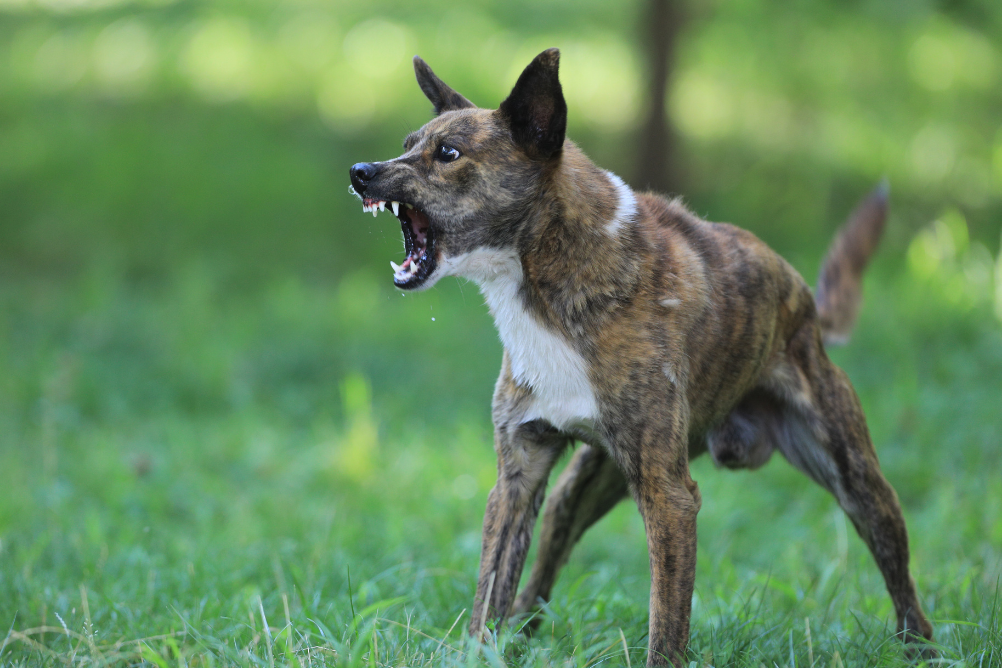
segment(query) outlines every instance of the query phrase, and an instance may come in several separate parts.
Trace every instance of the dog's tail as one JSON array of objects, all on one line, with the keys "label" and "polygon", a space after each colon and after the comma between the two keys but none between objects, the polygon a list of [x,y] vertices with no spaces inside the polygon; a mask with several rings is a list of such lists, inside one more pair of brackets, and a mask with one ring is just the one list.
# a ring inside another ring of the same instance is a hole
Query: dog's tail
[{"label": "dog's tail", "polygon": [[859,310],[861,295],[862,274],[878,244],[883,231],[887,215],[889,187],[885,178],[867,197],[863,199],[837,234],[828,251],[819,274],[815,297],[823,340],[826,345],[842,345],[848,341]]}]

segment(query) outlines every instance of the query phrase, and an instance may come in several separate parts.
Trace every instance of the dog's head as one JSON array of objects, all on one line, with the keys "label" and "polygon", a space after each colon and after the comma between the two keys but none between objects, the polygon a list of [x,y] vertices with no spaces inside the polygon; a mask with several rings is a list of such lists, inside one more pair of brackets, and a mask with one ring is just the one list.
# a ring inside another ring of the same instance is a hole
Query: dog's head
[{"label": "dog's head", "polygon": [[354,164],[349,171],[353,190],[363,200],[363,210],[375,213],[389,208],[401,222],[407,256],[400,267],[393,263],[395,285],[402,289],[428,288],[443,276],[464,273],[464,260],[477,251],[513,248],[520,227],[538,204],[544,173],[559,161],[565,137],[566,107],[558,77],[559,50],[550,49],[540,54],[525,68],[507,99],[495,110],[480,109],[440,80],[420,57],[413,58],[418,85],[433,104],[437,117],[404,139],[404,154],[392,161]]}]

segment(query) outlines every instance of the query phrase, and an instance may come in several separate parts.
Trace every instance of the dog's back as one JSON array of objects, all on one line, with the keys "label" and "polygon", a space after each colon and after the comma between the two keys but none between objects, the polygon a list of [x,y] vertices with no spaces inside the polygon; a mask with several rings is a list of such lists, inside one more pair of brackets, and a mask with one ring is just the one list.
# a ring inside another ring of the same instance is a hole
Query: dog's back
[{"label": "dog's back", "polygon": [[750,232],[729,224],[702,221],[677,201],[649,194],[641,196],[642,208],[648,210],[655,224],[665,273],[665,295],[656,303],[663,307],[685,355],[677,372],[684,375],[691,410],[693,431],[699,433],[720,420],[747,391],[753,387],[776,354],[785,348],[795,331],[814,315],[814,304],[809,287],[791,265]]},{"label": "dog's back", "polygon": [[638,207],[648,220],[645,230],[651,237],[661,266],[663,293],[655,301],[672,321],[672,327],[684,331],[687,366],[673,372],[686,373],[695,424],[712,425],[768,373],[797,331],[804,327],[816,327],[826,346],[847,342],[861,301],[862,274],[882,235],[887,209],[887,188],[883,183],[859,204],[830,246],[821,269],[816,298],[797,270],[752,233],[729,224],[704,222],[679,201],[651,193],[638,195]]}]

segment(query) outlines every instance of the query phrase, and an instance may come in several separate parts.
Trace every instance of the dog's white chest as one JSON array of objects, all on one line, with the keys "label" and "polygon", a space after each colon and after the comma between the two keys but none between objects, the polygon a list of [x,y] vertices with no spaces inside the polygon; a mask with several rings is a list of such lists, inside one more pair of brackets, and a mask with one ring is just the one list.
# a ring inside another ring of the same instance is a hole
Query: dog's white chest
[{"label": "dog's white chest", "polygon": [[532,388],[533,403],[523,419],[527,421],[535,419],[544,419],[560,429],[592,425],[598,414],[597,402],[587,374],[587,364],[581,355],[561,336],[545,328],[523,307],[516,288],[511,295],[492,294],[491,286],[484,286],[483,290],[495,319],[501,340],[508,354],[512,373],[517,384]]},{"label": "dog's white chest", "polygon": [[525,308],[518,292],[522,281],[521,263],[515,253],[483,250],[455,258],[455,263],[450,262],[449,273],[468,277],[478,283],[494,318],[501,340],[508,355],[512,373],[516,382],[532,389],[533,401],[523,420],[544,419],[560,429],[593,426],[598,416],[598,406],[588,375],[587,363],[563,336],[546,328]]}]

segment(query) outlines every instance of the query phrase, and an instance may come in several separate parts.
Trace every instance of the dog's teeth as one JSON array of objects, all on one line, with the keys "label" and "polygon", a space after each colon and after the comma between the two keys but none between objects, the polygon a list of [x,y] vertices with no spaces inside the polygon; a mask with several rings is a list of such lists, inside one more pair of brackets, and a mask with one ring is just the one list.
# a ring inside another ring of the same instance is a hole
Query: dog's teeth
[{"label": "dog's teeth", "polygon": [[385,206],[386,202],[384,201],[380,201],[379,204],[379,208],[380,212],[386,211],[385,210]]},{"label": "dog's teeth", "polygon": [[368,212],[368,208],[364,203],[362,208],[363,212]]},{"label": "dog's teeth", "polygon": [[395,274],[400,272],[402,268],[394,262],[390,260],[390,264],[393,269]]},{"label": "dog's teeth", "polygon": [[408,203],[404,205],[409,209],[414,209],[413,205],[412,205]]},{"label": "dog's teeth", "polygon": [[398,215],[399,209],[399,202],[394,201],[392,202],[391,203],[391,209],[394,215]]},{"label": "dog's teeth", "polygon": [[376,206],[374,204],[371,208],[371,211],[373,215],[373,217],[377,217],[378,213],[378,210]]}]

